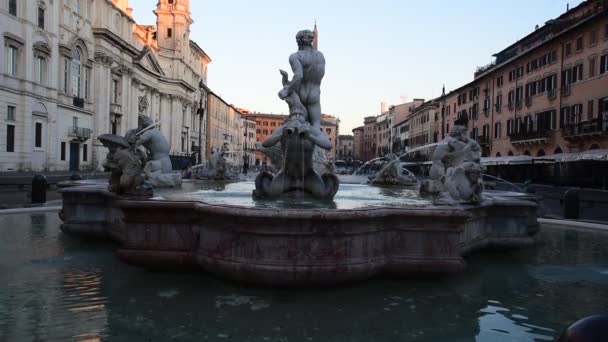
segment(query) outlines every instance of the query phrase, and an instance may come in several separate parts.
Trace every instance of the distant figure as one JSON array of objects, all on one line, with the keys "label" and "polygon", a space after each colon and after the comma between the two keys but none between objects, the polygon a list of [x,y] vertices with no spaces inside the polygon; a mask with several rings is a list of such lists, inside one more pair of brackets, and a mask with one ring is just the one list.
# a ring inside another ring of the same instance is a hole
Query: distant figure
[{"label": "distant figure", "polygon": [[182,179],[189,179],[192,177],[192,173],[191,168],[192,167],[191,163],[188,163],[186,167],[182,170]]},{"label": "distant figure", "polygon": [[243,167],[243,171],[244,175],[247,175],[249,167],[249,163],[246,161],[245,160]]}]

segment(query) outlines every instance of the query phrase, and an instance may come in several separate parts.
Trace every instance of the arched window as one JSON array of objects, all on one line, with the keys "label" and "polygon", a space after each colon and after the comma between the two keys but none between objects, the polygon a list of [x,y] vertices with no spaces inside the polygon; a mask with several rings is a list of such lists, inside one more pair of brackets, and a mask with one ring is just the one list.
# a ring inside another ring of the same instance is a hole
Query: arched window
[{"label": "arched window", "polygon": [[540,157],[544,156],[546,155],[544,149],[540,149],[537,153],[537,156]]},{"label": "arched window", "polygon": [[553,154],[559,154],[563,153],[562,149],[559,147],[558,147],[554,150]]},{"label": "arched window", "polygon": [[508,156],[513,156],[514,155],[512,151],[509,151],[508,154]]},{"label": "arched window", "polygon": [[71,70],[71,76],[72,96],[79,98],[81,97],[81,69],[82,65],[81,60],[81,53],[79,48],[75,48],[72,53]]},{"label": "arched window", "polygon": [[531,155],[529,151],[527,150],[525,150],[523,154],[527,156],[530,156]]},{"label": "arched window", "polygon": [[499,152],[497,152],[496,155],[496,157],[501,157],[501,153]]},{"label": "arched window", "polygon": [[590,148],[589,150],[596,150],[600,148],[598,144],[593,144]]}]

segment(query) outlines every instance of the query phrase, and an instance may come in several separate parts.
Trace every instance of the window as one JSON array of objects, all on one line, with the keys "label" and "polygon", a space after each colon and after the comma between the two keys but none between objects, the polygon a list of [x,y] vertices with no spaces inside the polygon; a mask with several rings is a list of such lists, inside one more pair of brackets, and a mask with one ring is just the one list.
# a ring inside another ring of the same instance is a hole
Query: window
[{"label": "window", "polygon": [[37,56],[36,59],[36,80],[39,84],[43,84],[45,80],[46,61],[45,58],[41,56]]},{"label": "window", "polygon": [[261,133],[261,130],[260,129],[256,129],[256,133],[259,134]]},{"label": "window", "polygon": [[115,79],[113,79],[112,82],[112,103],[117,104],[119,103],[119,80]]},{"label": "window", "polygon": [[77,14],[81,14],[81,0],[74,0],[74,10]]},{"label": "window", "polygon": [[565,54],[566,56],[570,56],[572,52],[571,49],[571,43],[566,43],[565,48]]},{"label": "window", "polygon": [[276,122],[271,122],[271,126],[274,127],[276,127]]},{"label": "window", "polygon": [[554,50],[552,51],[550,57],[551,55],[550,60],[551,60],[550,63],[553,63],[557,61],[557,50]]},{"label": "window", "polygon": [[75,48],[72,54],[71,71],[71,76],[72,96],[76,97],[80,97],[81,93],[80,83],[81,81],[81,54],[79,49]]},{"label": "window", "polygon": [[90,69],[88,68],[83,69],[85,70],[84,89],[84,97],[85,99],[89,99],[89,93],[90,75]]},{"label": "window", "polygon": [[60,149],[60,159],[61,161],[65,161],[66,159],[66,144],[65,142],[61,142]]},{"label": "window", "polygon": [[503,83],[504,83],[503,81],[503,77],[502,75],[498,77],[497,80],[496,85],[497,83],[497,87],[502,87]]},{"label": "window", "polygon": [[495,123],[494,132],[494,138],[498,138],[501,137],[501,124],[502,123],[499,122]]},{"label": "window", "polygon": [[607,72],[608,70],[608,54],[603,56],[602,55],[600,62],[600,74],[603,74]]},{"label": "window", "polygon": [[263,122],[263,126],[268,126],[268,122]]},{"label": "window", "polygon": [[170,38],[172,37],[172,28],[167,28],[167,37]]},{"label": "window", "polygon": [[45,9],[39,6],[38,9],[38,27],[42,29],[46,28],[45,27]]},{"label": "window", "polygon": [[591,120],[593,119],[594,109],[594,102],[595,101],[591,100],[589,102],[588,100],[587,111],[587,120]]},{"label": "window", "polygon": [[17,7],[16,0],[9,0],[9,13],[14,16],[18,15],[17,14]]},{"label": "window", "polygon": [[37,148],[41,148],[42,146],[42,123],[36,122],[35,125],[35,147]]},{"label": "window", "polygon": [[582,63],[572,68],[572,83],[575,83],[579,81],[582,81],[583,77],[582,75],[583,69]]},{"label": "window", "polygon": [[517,68],[517,78],[519,78],[523,76],[524,74],[523,66],[519,66],[521,67]]},{"label": "window", "polygon": [[78,117],[73,117],[73,126],[74,128],[78,127]]},{"label": "window", "polygon": [[12,46],[8,46],[7,57],[7,72],[9,75],[16,76],[17,72],[17,53],[18,51],[16,47]]},{"label": "window", "polygon": [[516,72],[517,71],[513,70],[509,72],[509,82],[511,82],[515,79],[516,73]]},{"label": "window", "polygon": [[594,57],[589,60],[589,64],[588,77],[591,78],[595,76],[596,74],[596,57]]},{"label": "window", "polygon": [[597,43],[598,39],[597,30],[591,30],[589,34],[589,45],[592,46]]},{"label": "window", "polygon": [[576,51],[582,51],[583,49],[583,37],[581,36],[582,37],[578,37],[576,41]]},{"label": "window", "polygon": [[327,134],[331,134],[331,129],[330,128],[326,128],[326,132]]},{"label": "window", "polygon": [[502,105],[502,94],[500,94],[496,96],[496,111],[499,112],[501,111]]},{"label": "window", "polygon": [[7,125],[7,129],[6,148],[6,152],[14,152],[15,129],[15,125]]},{"label": "window", "polygon": [[7,111],[7,120],[10,121],[15,121],[16,115],[16,107],[9,105],[8,104]]},{"label": "window", "polygon": [[268,134],[268,130],[264,129],[266,130],[263,130],[263,134]]},{"label": "window", "polygon": [[64,72],[63,87],[63,91],[66,95],[68,92],[68,86],[69,68],[69,64],[67,59],[64,59]]}]

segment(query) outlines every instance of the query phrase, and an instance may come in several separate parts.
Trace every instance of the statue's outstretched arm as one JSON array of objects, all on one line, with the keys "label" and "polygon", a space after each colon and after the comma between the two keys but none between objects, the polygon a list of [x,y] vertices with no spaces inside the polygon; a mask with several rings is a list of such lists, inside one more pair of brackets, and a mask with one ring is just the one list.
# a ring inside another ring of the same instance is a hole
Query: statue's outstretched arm
[{"label": "statue's outstretched arm", "polygon": [[280,142],[284,131],[284,126],[280,126],[267,138],[263,141],[262,146],[266,148],[272,147],[273,146]]},{"label": "statue's outstretched arm", "polygon": [[320,131],[316,131],[313,127],[307,136],[310,141],[314,142],[313,143],[321,148],[326,150],[330,150],[333,146],[332,143],[327,136]]}]

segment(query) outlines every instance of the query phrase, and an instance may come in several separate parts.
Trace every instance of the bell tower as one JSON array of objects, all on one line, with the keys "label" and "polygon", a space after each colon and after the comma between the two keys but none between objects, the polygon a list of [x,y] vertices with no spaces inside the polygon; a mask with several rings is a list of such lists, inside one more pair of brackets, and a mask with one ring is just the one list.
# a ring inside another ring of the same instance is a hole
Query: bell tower
[{"label": "bell tower", "polygon": [[181,53],[186,50],[189,45],[190,26],[193,22],[190,13],[190,0],[158,0],[157,8],[154,12],[157,17],[157,42],[161,53],[170,55],[173,51],[173,57],[181,57]]}]

